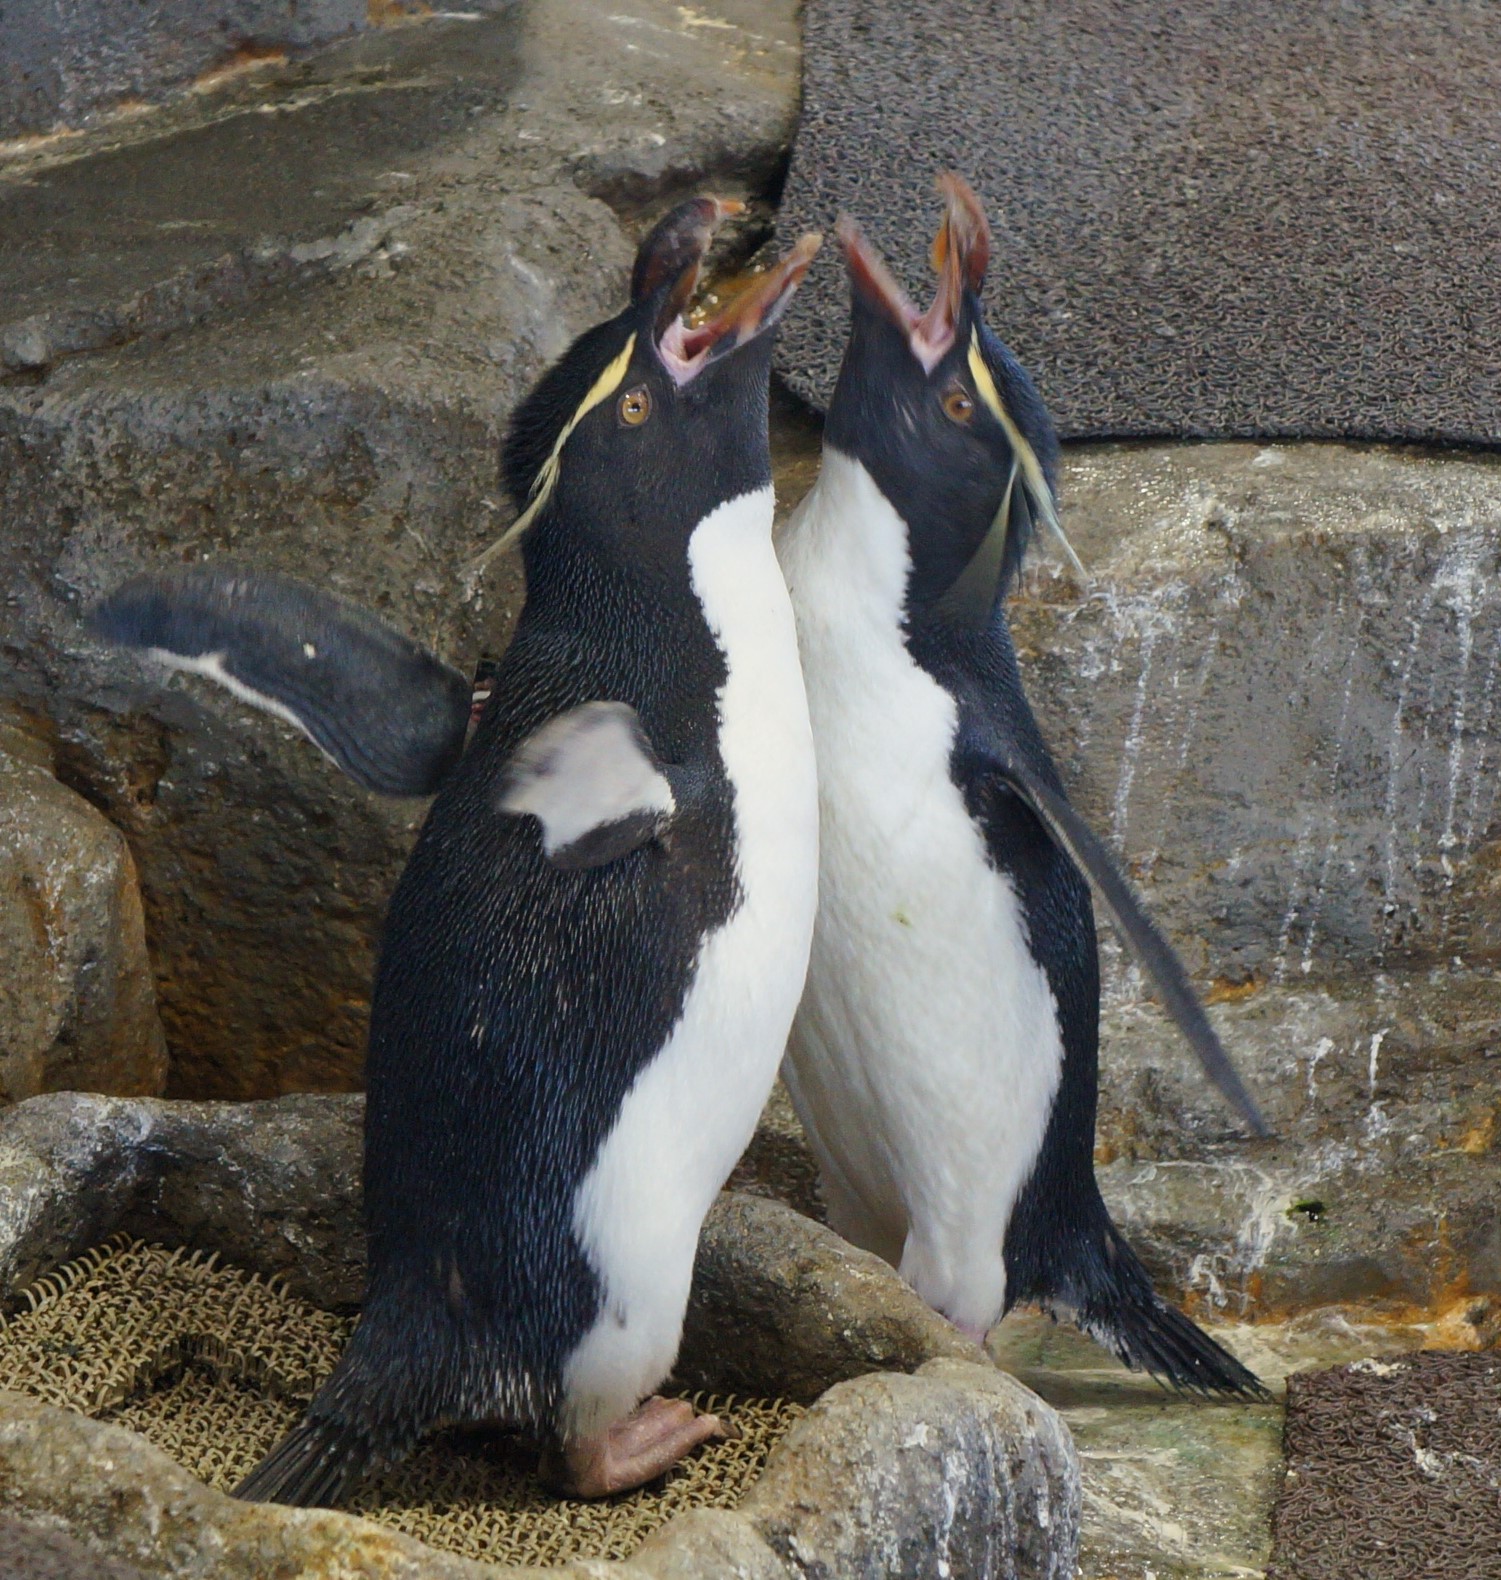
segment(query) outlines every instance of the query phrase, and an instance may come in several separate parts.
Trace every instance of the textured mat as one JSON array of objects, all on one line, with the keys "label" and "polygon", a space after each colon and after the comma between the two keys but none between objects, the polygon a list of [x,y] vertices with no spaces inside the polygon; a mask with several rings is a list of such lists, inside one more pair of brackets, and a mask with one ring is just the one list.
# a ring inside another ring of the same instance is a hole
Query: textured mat
[{"label": "textured mat", "polygon": [[1501,1575],[1501,1354],[1421,1354],[1391,1362],[1368,1361],[1288,1378],[1284,1478],[1273,1514],[1274,1551],[1267,1580],[1497,1580]]},{"label": "textured mat", "polygon": [[[1501,438],[1501,22],[1487,0],[1344,0],[1338,5],[1288,5],[1282,0],[1175,0],[1131,7],[1111,0],[806,0],[803,114],[778,226],[785,238],[851,210],[914,292],[930,293],[926,254],[939,211],[934,172],[952,164],[982,193],[996,234],[988,294],[994,323],[1033,373],[1065,435],[1290,435],[1495,441]],[[779,368],[796,391],[820,406],[831,392],[847,323],[842,264],[827,247],[780,332]]]},{"label": "textured mat", "polygon": [[[280,1287],[206,1257],[118,1237],[32,1286],[0,1332],[0,1385],[138,1431],[198,1478],[224,1491],[241,1479],[298,1417],[302,1405],[335,1364],[354,1323],[299,1301]],[[647,1489],[598,1503],[560,1500],[536,1483],[534,1450],[498,1436],[454,1435],[429,1443],[410,1460],[362,1487],[348,1509],[446,1550],[502,1564],[561,1564],[576,1558],[624,1558],[674,1514],[695,1506],[733,1507],[759,1476],[772,1449],[804,1410],[786,1401],[695,1394],[697,1407],[717,1413],[741,1432],[738,1439],[707,1445]]]}]

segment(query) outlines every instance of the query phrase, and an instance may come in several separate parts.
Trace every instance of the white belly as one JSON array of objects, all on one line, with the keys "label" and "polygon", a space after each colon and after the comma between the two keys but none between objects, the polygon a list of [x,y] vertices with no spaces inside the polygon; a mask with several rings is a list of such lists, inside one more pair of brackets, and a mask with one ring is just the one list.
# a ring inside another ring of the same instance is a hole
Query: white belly
[{"label": "white belly", "polygon": [[699,1230],[714,1197],[749,1140],[776,1076],[805,977],[816,906],[818,811],[813,751],[790,602],[771,544],[772,492],[770,486],[721,507],[698,526],[688,549],[694,585],[729,671],[719,698],[720,750],[733,790],[742,901],[726,923],[704,941],[681,1019],[664,1048],[638,1078],[575,1201],[575,1229],[603,1284],[604,1314],[569,1362],[565,1379],[573,1434],[588,1435],[627,1412],[667,1374],[677,1352]]},{"label": "white belly", "polygon": [[900,628],[909,565],[905,527],[860,464],[826,449],[820,482],[785,530],[780,550],[795,609],[818,764],[821,818],[820,902],[808,978],[787,1062],[787,1081],[819,1158],[835,1228],[893,1262],[931,1304],[965,1328],[984,1329],[1000,1316],[1005,1290],[1003,1244],[1012,1206],[1037,1156],[1061,1072],[1062,1049],[1052,991],[1031,952],[1013,884],[989,865],[983,839],[948,771],[957,722],[954,700],[909,657]]}]

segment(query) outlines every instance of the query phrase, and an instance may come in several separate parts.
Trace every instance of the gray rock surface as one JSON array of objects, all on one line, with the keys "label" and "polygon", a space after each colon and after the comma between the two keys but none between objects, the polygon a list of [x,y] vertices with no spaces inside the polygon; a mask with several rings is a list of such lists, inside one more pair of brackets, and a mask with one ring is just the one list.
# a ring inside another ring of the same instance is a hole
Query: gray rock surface
[{"label": "gray rock surface", "polygon": [[35,1098],[0,1114],[0,1288],[14,1290],[121,1229],[223,1254],[252,1271],[285,1278],[295,1293],[325,1308],[349,1307],[359,1299],[365,1273],[360,1180],[363,1099],[357,1096],[296,1096],[261,1104],[189,1103],[61,1093]]},{"label": "gray rock surface", "polygon": [[166,1049],[157,1013],[135,867],[124,839],[101,813],[55,779],[48,746],[0,702],[0,1103],[66,1087],[130,1094],[159,1093],[166,1078]]},{"label": "gray rock surface", "polygon": [[1065,521],[1096,582],[1084,593],[1040,571],[1014,611],[1031,693],[1077,802],[1115,846],[1211,1000],[1222,1032],[1279,1135],[1270,1146],[1235,1139],[1235,1128],[1112,945],[1102,1052],[1102,1184],[1156,1273],[1225,1315],[1276,1315],[1343,1300],[1475,1317],[1483,1330],[1501,1314],[1501,1241],[1492,1207],[1501,1183],[1494,1067],[1501,1013],[1491,968],[1496,955],[1497,770],[1501,731],[1493,706],[1501,644],[1501,474],[1488,459],[1347,447],[1220,446],[1085,449],[1070,456],[1064,480]]},{"label": "gray rock surface", "polygon": [[1062,488],[1066,526],[1095,581],[1083,594],[1044,573],[1032,578],[1014,616],[1031,692],[1081,806],[1117,845],[1202,979],[1232,985],[1317,983],[1359,968],[1394,970],[1493,960],[1501,940],[1494,872],[1501,729],[1494,707],[1501,638],[1501,473],[1489,458],[1325,445],[1266,447],[1243,445],[1084,448],[1071,454]]},{"label": "gray rock surface", "polygon": [[601,8],[575,0],[536,0],[494,16],[376,32],[63,143],[47,143],[0,161],[0,484],[0,551],[9,570],[0,627],[0,691],[52,717],[61,776],[122,828],[137,860],[176,1095],[252,1097],[357,1086],[378,919],[422,809],[363,796],[290,731],[197,682],[173,681],[86,640],[77,616],[108,587],[147,565],[214,556],[305,576],[367,604],[462,666],[503,645],[519,593],[513,563],[497,562],[479,579],[468,568],[509,519],[496,480],[496,442],[511,403],[575,332],[618,308],[640,225],[683,192],[705,186],[750,197],[775,185],[797,115],[795,5],[725,0],[698,10],[647,0]]},{"label": "gray rock surface", "polygon": [[[379,24],[416,19],[427,8],[413,0],[177,0],[154,0],[123,6],[104,0],[74,0],[64,7],[44,0],[11,0],[0,13],[0,138],[64,130],[114,106],[133,109],[183,88],[204,75],[251,65]],[[483,0],[474,9],[491,9],[505,0]]]},{"label": "gray rock surface", "polygon": [[[739,1511],[702,1511],[662,1528],[625,1567],[579,1563],[566,1572],[647,1580],[952,1573],[1027,1579],[1071,1575],[1078,1544],[1079,1478],[1067,1430],[1053,1411],[940,1321],[886,1268],[784,1206],[755,1197],[724,1196],[706,1225],[681,1373],[701,1386],[816,1399]],[[358,1096],[299,1097],[252,1104],[176,1103],[60,1094],[34,1099],[0,1115],[0,1291],[11,1291],[119,1228],[222,1252],[247,1268],[286,1277],[294,1289],[324,1305],[343,1302],[360,1272]],[[410,1540],[344,1515],[238,1504],[204,1487],[135,1435],[12,1394],[0,1396],[0,1500],[22,1518],[60,1523],[102,1557],[134,1563],[150,1576],[259,1576],[265,1573],[472,1576],[502,1571],[433,1555]]]},{"label": "gray rock surface", "polygon": [[66,1532],[5,1515],[0,1517],[0,1571],[12,1580],[145,1580],[140,1570],[99,1556]]},{"label": "gray rock surface", "polygon": [[525,1571],[502,1570],[436,1552],[413,1539],[344,1514],[240,1503],[203,1485],[135,1433],[45,1405],[17,1393],[0,1393],[0,1494],[9,1510],[34,1521],[60,1524],[101,1558],[128,1562],[156,1580],[262,1580],[269,1575],[293,1575],[311,1580],[341,1580],[352,1575],[389,1580],[473,1580]]},{"label": "gray rock surface", "polygon": [[934,1312],[880,1259],[850,1246],[832,1232],[779,1203],[726,1191],[711,1211],[702,1232],[677,1375],[690,1386],[756,1392],[774,1375],[777,1395],[809,1403],[833,1383],[877,1371],[913,1371],[930,1359],[949,1358],[974,1364],[983,1353]]},{"label": "gray rock surface", "polygon": [[1002,1580],[1072,1580],[1078,1545],[1078,1468],[1071,1441],[1057,1417],[1030,1392],[1004,1374],[960,1361],[934,1360],[913,1376],[876,1374],[836,1385],[793,1428],[740,1508],[795,1571],[811,1576],[881,1575],[923,1577],[975,1574]]}]

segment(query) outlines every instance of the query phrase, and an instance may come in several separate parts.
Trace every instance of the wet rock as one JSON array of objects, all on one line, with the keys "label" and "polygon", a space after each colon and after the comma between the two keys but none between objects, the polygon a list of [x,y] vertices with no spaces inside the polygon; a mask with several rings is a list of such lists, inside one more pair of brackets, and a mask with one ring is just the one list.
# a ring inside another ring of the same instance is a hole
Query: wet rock
[{"label": "wet rock", "polygon": [[1501,472],[1489,458],[1327,445],[1226,445],[1087,448],[1072,452],[1062,485],[1065,522],[1095,581],[1086,593],[1041,573],[1013,610],[1029,688],[1081,808],[1114,841],[1193,967],[1207,983],[1285,985],[1336,978],[1352,968],[1387,970],[1493,960],[1501,943],[1494,871],[1501,823],[1495,796],[1501,729],[1493,708],[1501,634]]},{"label": "wet rock", "polygon": [[133,861],[122,835],[93,807],[55,780],[46,743],[27,730],[20,718],[0,710],[0,1103],[68,1087],[136,1095],[161,1091],[166,1075],[166,1053],[146,948],[141,900]]},{"label": "wet rock", "polygon": [[1108,1199],[1160,1279],[1225,1313],[1263,1316],[1353,1300],[1433,1311],[1501,1292],[1501,1252],[1491,1208],[1501,1176],[1492,1140],[1500,1004],[1489,968],[1495,956],[1498,721],[1492,708],[1501,619],[1494,572],[1501,545],[1501,472],[1487,459],[1355,447],[1222,445],[1085,448],[1071,453],[1064,477],[1065,521],[1096,581],[1085,593],[1041,571],[1013,611],[1028,684],[1077,803],[1109,837],[1215,1007],[1211,1013],[1278,1133],[1275,1144],[1245,1142],[1110,939],[1102,1041],[1101,1179]]},{"label": "wet rock", "polygon": [[374,944],[384,903],[423,812],[419,803],[379,803],[345,783],[301,737],[196,681],[175,680],[89,642],[77,617],[100,593],[144,566],[213,556],[304,576],[367,604],[463,667],[504,644],[519,592],[514,563],[471,564],[508,521],[494,469],[500,426],[517,396],[577,331],[619,306],[638,229],[683,190],[706,184],[749,196],[775,183],[797,113],[794,7],[729,1],[696,10],[645,0],[600,9],[577,0],[546,0],[491,16],[374,33],[70,141],[39,146],[0,165],[0,470],[0,545],[9,573],[0,622],[0,689],[53,720],[60,775],[127,833],[140,872],[175,1095],[247,1098],[358,1086]]},{"label": "wet rock", "polygon": [[1035,1316],[1016,1315],[991,1334],[987,1346],[997,1363],[1050,1403],[1067,1423],[1079,1453],[1084,1510],[1079,1580],[1113,1580],[1153,1574],[1160,1580],[1210,1580],[1262,1574],[1271,1546],[1270,1516],[1280,1474],[1284,1383],[1289,1374],[1363,1358],[1393,1356],[1433,1345],[1442,1338],[1431,1325],[1364,1321],[1356,1311],[1329,1309],[1285,1321],[1217,1326],[1214,1335],[1268,1383],[1276,1396],[1275,1403],[1207,1402],[1173,1394],[1118,1367],[1072,1329]]},{"label": "wet rock", "polygon": [[1331,1303],[1359,1302],[1389,1310],[1474,1310],[1481,1331],[1501,1319],[1501,1236],[1493,1208],[1501,1183],[1494,1067],[1500,997],[1488,972],[1445,971],[1353,977],[1325,988],[1268,989],[1214,1010],[1226,1043],[1258,1078],[1279,1137],[1273,1144],[1236,1144],[1203,1139],[1219,1125],[1198,1078],[1154,1008],[1120,1006],[1107,1018],[1107,1117],[1101,1128],[1100,1179],[1113,1209],[1160,1280],[1225,1315],[1276,1316]]}]

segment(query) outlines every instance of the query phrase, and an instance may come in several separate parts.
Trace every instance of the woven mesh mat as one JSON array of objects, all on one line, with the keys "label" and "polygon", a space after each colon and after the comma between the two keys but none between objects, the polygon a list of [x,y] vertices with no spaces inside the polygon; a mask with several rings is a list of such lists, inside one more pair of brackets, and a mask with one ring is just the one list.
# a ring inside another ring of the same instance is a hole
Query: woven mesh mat
[{"label": "woven mesh mat", "polygon": [[[951,164],[984,196],[996,237],[987,296],[992,321],[1032,372],[1065,436],[1323,436],[1496,441],[1501,424],[1501,18],[1486,0],[1350,0],[1320,5],[1258,0],[806,0],[803,113],[777,228],[784,239],[852,210],[913,292],[932,290],[926,256],[939,210],[933,175]],[[777,367],[796,391],[821,406],[831,393],[847,327],[846,288],[837,248],[825,247],[778,336]]]},{"label": "woven mesh mat", "polygon": [[[0,1385],[137,1431],[204,1482],[225,1491],[243,1477],[297,1419],[302,1406],[336,1362],[354,1324],[290,1296],[281,1286],[220,1263],[215,1257],[145,1244],[122,1235],[58,1270],[26,1291],[0,1333]],[[534,1479],[535,1453],[518,1442],[494,1435],[454,1434],[432,1441],[406,1462],[360,1488],[349,1509],[443,1549],[496,1563],[546,1565],[583,1557],[625,1558],[661,1524],[688,1507],[735,1507],[802,1408],[785,1401],[695,1394],[693,1402],[739,1428],[740,1438],[705,1446],[651,1487],[616,1499],[589,1503],[557,1499]]]},{"label": "woven mesh mat", "polygon": [[1284,1477],[1273,1515],[1274,1549],[1267,1580],[1497,1580],[1501,1575],[1501,1354],[1421,1354],[1390,1362],[1369,1361],[1288,1378]]}]

